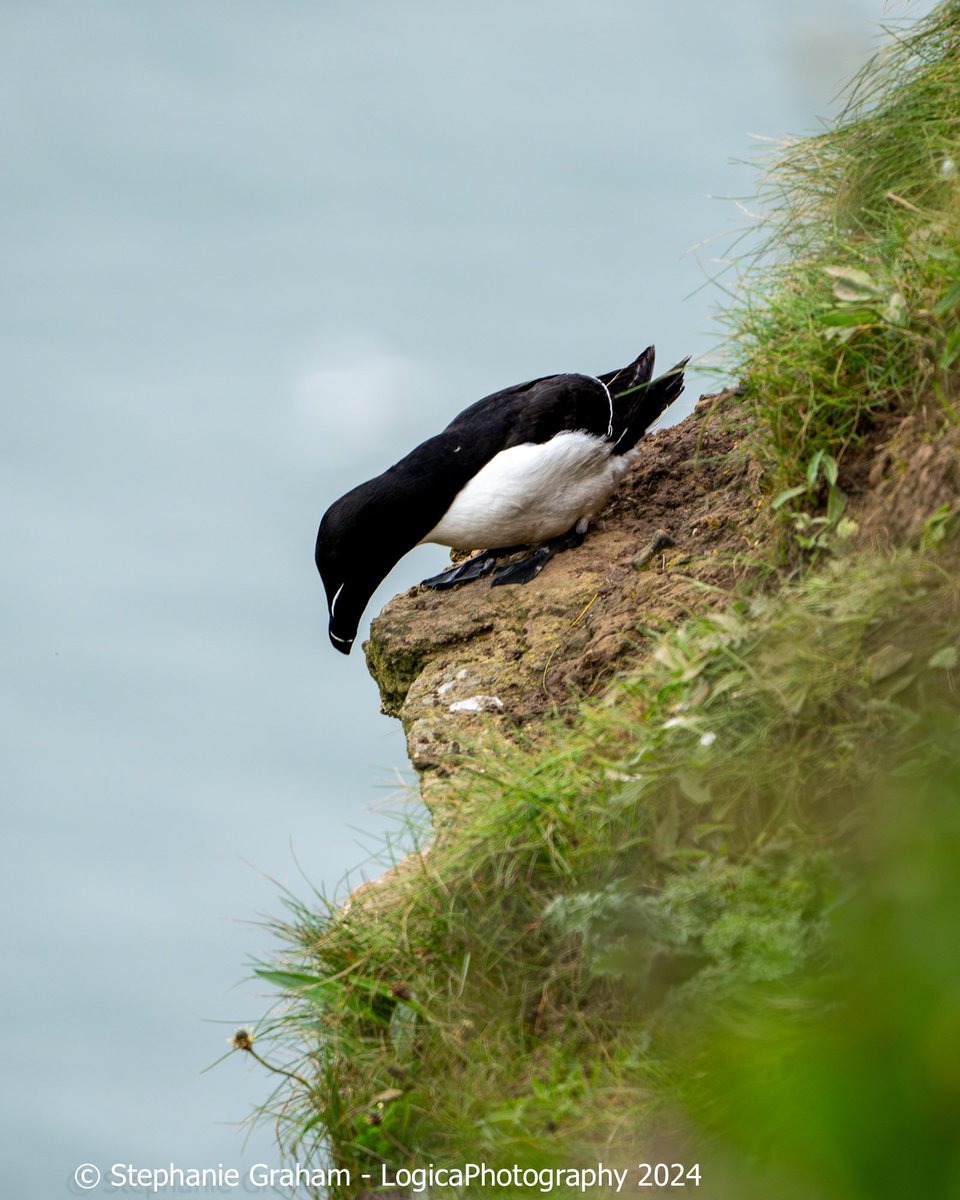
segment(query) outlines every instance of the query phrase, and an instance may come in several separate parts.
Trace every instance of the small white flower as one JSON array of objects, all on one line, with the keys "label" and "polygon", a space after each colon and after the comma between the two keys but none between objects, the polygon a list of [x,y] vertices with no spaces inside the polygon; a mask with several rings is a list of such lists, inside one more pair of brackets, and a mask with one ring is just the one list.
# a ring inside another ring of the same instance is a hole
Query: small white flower
[{"label": "small white flower", "polygon": [[940,169],[940,175],[944,178],[952,178],[956,172],[956,164],[953,158],[948,157],[943,160]]},{"label": "small white flower", "polygon": [[716,739],[716,733],[712,731],[708,731],[701,736],[699,744],[704,747],[710,747]]}]

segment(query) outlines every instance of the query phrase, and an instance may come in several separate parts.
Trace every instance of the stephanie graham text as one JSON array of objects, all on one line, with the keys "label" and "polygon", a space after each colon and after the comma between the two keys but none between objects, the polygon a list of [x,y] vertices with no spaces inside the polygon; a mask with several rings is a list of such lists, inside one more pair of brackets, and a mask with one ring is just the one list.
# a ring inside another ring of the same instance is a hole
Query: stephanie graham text
[{"label": "stephanie graham text", "polygon": [[[364,1186],[371,1192],[401,1188],[414,1195],[438,1188],[464,1188],[469,1186],[494,1193],[504,1189],[547,1195],[561,1188],[587,1194],[602,1189],[607,1194],[651,1188],[697,1188],[701,1182],[699,1164],[638,1163],[631,1167],[609,1166],[601,1162],[588,1166],[566,1167],[526,1167],[518,1165],[492,1165],[482,1162],[402,1168],[383,1167],[354,1179],[347,1168],[306,1166],[298,1163],[277,1168],[260,1162],[242,1171],[233,1167],[183,1167],[171,1164],[160,1167],[143,1167],[120,1163],[113,1164],[104,1182],[110,1189],[153,1194],[241,1190],[297,1193],[300,1188],[316,1188]],[[75,1180],[80,1189],[89,1190],[99,1185],[102,1173],[89,1162],[76,1169]]]}]

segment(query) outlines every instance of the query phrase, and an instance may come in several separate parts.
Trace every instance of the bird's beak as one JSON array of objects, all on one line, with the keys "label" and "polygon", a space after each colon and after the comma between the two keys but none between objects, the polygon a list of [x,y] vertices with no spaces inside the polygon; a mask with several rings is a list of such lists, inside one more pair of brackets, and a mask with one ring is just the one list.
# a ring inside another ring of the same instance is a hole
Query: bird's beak
[{"label": "bird's beak", "polygon": [[334,633],[331,625],[329,632],[330,641],[334,648],[345,655],[349,655],[353,645],[355,638],[343,638]]}]

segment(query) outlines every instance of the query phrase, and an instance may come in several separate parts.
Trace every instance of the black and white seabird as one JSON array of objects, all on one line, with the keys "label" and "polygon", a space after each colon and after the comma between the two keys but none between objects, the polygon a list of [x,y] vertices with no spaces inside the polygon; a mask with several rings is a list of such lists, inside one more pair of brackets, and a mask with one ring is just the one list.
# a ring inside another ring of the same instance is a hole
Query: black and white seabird
[{"label": "black and white seabird", "polygon": [[[462,411],[440,434],[428,439],[384,473],[352,489],[327,509],[318,531],[315,560],[327,594],[330,642],[342,653],[349,654],[363,612],[374,591],[401,557],[421,543],[435,543],[461,549],[486,548],[479,554],[423,583],[436,589],[478,579],[494,570],[492,585],[529,582],[557,552],[581,544],[589,522],[605,504],[637,456],[636,445],[659,416],[682,393],[685,361],[651,382],[655,352],[651,345],[628,367],[598,376],[565,373],[547,376],[494,393]],[[497,559],[531,547],[529,556],[495,570]]]}]

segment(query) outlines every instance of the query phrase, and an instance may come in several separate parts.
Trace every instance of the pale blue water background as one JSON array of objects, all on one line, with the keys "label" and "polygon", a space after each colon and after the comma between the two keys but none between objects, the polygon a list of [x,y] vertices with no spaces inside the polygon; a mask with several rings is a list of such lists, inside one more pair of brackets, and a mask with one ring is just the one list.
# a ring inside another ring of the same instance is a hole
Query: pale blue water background
[{"label": "pale blue water background", "polygon": [[[271,1079],[238,1057],[201,1076],[237,1024],[266,1008],[243,964],[277,948],[258,915],[282,913],[276,879],[307,895],[293,852],[307,878],[331,892],[386,827],[405,759],[399,725],[382,717],[360,654],[344,659],[330,650],[311,552],[318,518],[332,498],[382,468],[483,393],[550,370],[610,370],[656,340],[663,364],[711,350],[717,289],[697,290],[745,216],[717,195],[749,195],[754,174],[730,161],[753,153],[749,134],[805,133],[830,110],[837,84],[868,52],[882,0],[729,0],[555,0],[550,4],[345,3],[6,2],[0,17],[2,187],[2,392],[4,921],[2,1195],[30,1200],[66,1195],[77,1163],[241,1167],[278,1160],[267,1127],[244,1140],[234,1127],[270,1091]],[[444,563],[444,552],[431,547],[403,563],[370,609]],[[714,381],[691,371],[690,399]]]}]

